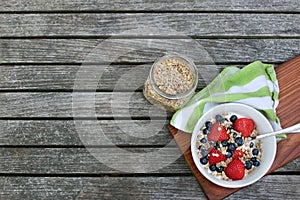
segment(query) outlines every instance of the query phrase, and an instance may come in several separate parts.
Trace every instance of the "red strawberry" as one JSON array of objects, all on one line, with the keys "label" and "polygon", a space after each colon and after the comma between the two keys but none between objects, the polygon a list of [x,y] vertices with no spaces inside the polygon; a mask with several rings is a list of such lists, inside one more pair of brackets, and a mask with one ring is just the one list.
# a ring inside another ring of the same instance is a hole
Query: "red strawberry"
[{"label": "red strawberry", "polygon": [[229,139],[229,135],[228,135],[226,130],[225,127],[220,124],[221,123],[215,122],[217,123],[214,123],[210,131],[210,132],[207,137],[208,137],[208,140],[213,141],[220,141],[227,140]]},{"label": "red strawberry", "polygon": [[234,160],[235,158],[239,158],[243,157],[244,153],[242,150],[234,150],[233,155]]},{"label": "red strawberry", "polygon": [[233,159],[227,166],[225,169],[225,173],[227,176],[228,177],[233,180],[240,180],[244,177],[245,171],[245,167],[243,163],[238,159]]},{"label": "red strawberry", "polygon": [[212,148],[208,155],[209,164],[215,164],[226,160],[226,156],[224,155],[218,150],[214,148]]},{"label": "red strawberry", "polygon": [[241,132],[243,137],[249,137],[253,131],[254,129],[254,121],[252,119],[246,118],[240,118],[236,120],[233,125],[234,130],[239,131],[237,132]]}]

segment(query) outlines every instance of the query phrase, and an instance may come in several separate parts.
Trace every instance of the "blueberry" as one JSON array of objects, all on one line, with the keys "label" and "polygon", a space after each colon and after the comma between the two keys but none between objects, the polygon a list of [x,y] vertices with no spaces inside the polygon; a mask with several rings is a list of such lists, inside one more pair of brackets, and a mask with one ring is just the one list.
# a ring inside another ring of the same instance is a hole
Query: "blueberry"
[{"label": "blueberry", "polygon": [[260,165],[260,162],[257,160],[253,162],[253,165],[257,167]]},{"label": "blueberry", "polygon": [[221,123],[224,122],[224,118],[220,115],[219,114],[215,116],[216,121]]},{"label": "blueberry", "polygon": [[216,171],[216,167],[217,168],[215,164],[213,164],[209,166],[209,169],[212,171]]},{"label": "blueberry", "polygon": [[208,130],[209,129],[213,126],[213,123],[209,121],[206,121],[205,126]]},{"label": "blueberry", "polygon": [[201,144],[202,143],[206,143],[207,142],[206,138],[202,137],[204,138],[200,139]]},{"label": "blueberry", "polygon": [[231,143],[228,145],[228,150],[233,151],[237,148],[236,147],[235,144]]},{"label": "blueberry", "polygon": [[203,156],[207,156],[209,153],[210,152],[206,149],[202,149],[201,152],[202,157]]},{"label": "blueberry", "polygon": [[252,157],[250,160],[251,160],[253,164],[255,161],[256,163],[257,159],[256,157]]},{"label": "blueberry", "polygon": [[234,139],[237,135],[237,133],[235,131],[233,134]]},{"label": "blueberry", "polygon": [[209,152],[208,151],[205,147],[201,146],[199,146],[199,150],[200,150],[202,156],[207,156]]},{"label": "blueberry", "polygon": [[204,165],[206,165],[208,163],[208,159],[207,156],[203,156],[205,157],[200,158],[200,163]]},{"label": "blueberry", "polygon": [[204,128],[206,129],[203,129],[203,134],[205,134],[206,135],[210,133],[209,129],[208,128]]},{"label": "blueberry", "polygon": [[243,137],[237,137],[235,140],[235,141],[238,146],[242,146],[244,143],[243,139],[241,138]]},{"label": "blueberry", "polygon": [[228,141],[226,140],[222,140],[224,141],[221,141],[222,146],[224,147],[228,145]]},{"label": "blueberry", "polygon": [[252,168],[252,164],[251,161],[246,161],[245,164],[245,168],[248,170]]},{"label": "blueberry", "polygon": [[232,151],[228,151],[225,156],[227,157],[225,158],[229,158],[232,157],[233,154]]},{"label": "blueberry", "polygon": [[252,154],[254,155],[258,155],[259,151],[259,150],[255,148],[255,149],[252,150]]},{"label": "blueberry", "polygon": [[224,167],[223,166],[219,166],[221,167],[216,168],[216,171],[220,173],[223,171],[224,171]]},{"label": "blueberry", "polygon": [[216,149],[220,148],[220,145],[216,142],[214,146]]},{"label": "blueberry", "polygon": [[227,129],[228,130],[229,130],[233,129],[233,125],[229,125]]},{"label": "blueberry", "polygon": [[254,143],[252,142],[250,142],[250,145],[249,145],[251,149],[254,145]]},{"label": "blueberry", "polygon": [[230,117],[230,121],[233,122],[237,120],[237,116],[236,115],[233,115]]}]

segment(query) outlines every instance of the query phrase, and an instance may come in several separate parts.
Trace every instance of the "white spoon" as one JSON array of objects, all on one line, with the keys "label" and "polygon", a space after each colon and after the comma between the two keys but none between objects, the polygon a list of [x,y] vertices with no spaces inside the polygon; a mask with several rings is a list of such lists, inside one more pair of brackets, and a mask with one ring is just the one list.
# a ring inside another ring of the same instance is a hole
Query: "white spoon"
[{"label": "white spoon", "polygon": [[254,139],[261,139],[266,137],[273,136],[279,134],[297,133],[300,133],[300,123],[297,124],[292,126],[278,131],[264,134],[260,135],[259,135]]}]

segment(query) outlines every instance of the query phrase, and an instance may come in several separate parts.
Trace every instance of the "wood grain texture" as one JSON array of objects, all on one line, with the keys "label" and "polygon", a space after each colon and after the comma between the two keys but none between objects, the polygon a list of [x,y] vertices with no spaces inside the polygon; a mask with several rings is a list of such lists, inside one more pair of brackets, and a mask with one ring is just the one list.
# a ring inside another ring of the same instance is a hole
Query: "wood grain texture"
[{"label": "wood grain texture", "polygon": [[[258,199],[256,198],[263,199],[295,199],[294,195],[299,193],[299,190],[295,188],[299,187],[299,178],[291,176],[275,176],[271,175],[273,176],[266,176],[256,183],[237,192],[224,199],[243,199],[247,198],[251,199]],[[296,191],[293,190],[296,189]]]},{"label": "wood grain texture", "polygon": [[3,199],[60,199],[174,199],[187,199],[185,198],[193,199],[206,198],[199,187],[197,187],[194,177],[79,177],[30,177],[6,177],[0,180],[1,185],[4,185],[0,192],[0,196]]},{"label": "wood grain texture", "polygon": [[[0,181],[0,195],[1,199],[100,199],[110,199],[114,198],[119,199],[175,199],[205,199],[206,197],[197,184],[195,178],[190,176],[174,177],[86,177],[7,177],[3,176]],[[270,176],[262,178],[260,181],[234,194],[226,199],[242,199],[254,197],[258,197],[264,199],[295,199],[295,197],[300,195],[297,185],[299,181],[299,176],[289,176],[281,175],[279,176]]]},{"label": "wood grain texture", "polygon": [[[84,145],[79,134],[83,134],[76,127],[74,120],[0,120],[0,145],[25,146],[78,146]],[[91,130],[97,130],[101,129],[105,135],[113,144],[123,146],[143,146],[141,145],[150,146],[163,146],[168,144],[172,139],[171,135],[167,133],[167,129],[165,125],[169,121],[159,120],[152,120],[152,123],[148,120],[98,120],[97,125],[94,121],[88,120],[83,120],[85,121],[77,120]],[[142,133],[136,129],[136,126],[142,127],[147,127],[150,123],[157,128],[155,129],[146,130]],[[96,137],[100,132],[94,131],[90,131],[88,134],[92,137]],[[92,145],[100,146],[102,145],[101,141],[97,141]],[[148,133],[148,137],[144,136]]]},{"label": "wood grain texture", "polygon": [[164,50],[162,46],[170,52],[178,52],[178,44],[182,45],[181,47],[185,51],[181,53],[186,55],[196,62],[213,62],[222,63],[235,62],[239,63],[244,62],[251,62],[257,60],[261,60],[265,62],[283,62],[292,58],[300,53],[300,40],[296,39],[205,39],[189,40],[169,39],[165,40],[161,39],[138,39],[108,40],[105,44],[103,39],[37,39],[33,40],[25,39],[2,39],[0,42],[0,64],[11,63],[79,63],[79,64],[89,62],[95,63],[128,62],[133,62],[152,63],[158,57],[163,55]]},{"label": "wood grain texture", "polygon": [[[282,77],[283,81],[279,82],[279,87],[284,87],[289,89],[287,90],[281,90],[279,94],[279,98],[280,104],[279,104],[277,109],[279,118],[281,119],[281,123],[283,127],[288,127],[293,125],[297,123],[299,123],[300,115],[300,103],[299,99],[300,95],[300,82],[299,78],[300,74],[300,56],[298,56],[298,57],[282,64],[281,67],[276,69],[277,76]],[[292,112],[287,112],[285,111],[290,105],[291,104],[292,104],[294,108],[290,111]],[[293,70],[284,70],[287,68],[291,69]],[[292,115],[293,117],[290,116]]]},{"label": "wood grain texture", "polygon": [[[211,36],[216,37],[248,37],[259,36],[268,37],[266,36],[279,37],[300,36],[300,16],[297,14],[244,14],[204,13],[112,13],[90,14],[92,13],[80,14],[66,13],[68,14],[6,14],[0,15],[0,37],[52,37],[57,36],[61,37],[68,36],[76,37],[77,36],[100,36],[105,37],[114,35],[121,36],[177,36],[182,34],[197,37],[207,37]],[[151,26],[158,28],[170,29],[179,32],[176,34],[171,31],[153,32],[148,32]],[[142,28],[143,26],[143,31],[138,32],[133,29]],[[129,33],[130,28],[133,30]]]},{"label": "wood grain texture", "polygon": [[[103,72],[96,86],[88,81],[91,79],[88,74],[83,78],[80,79],[85,82],[85,84],[76,88],[80,90],[96,90],[94,89],[105,91],[134,91],[138,89],[141,90],[148,76],[152,64],[138,65],[131,64],[133,65],[95,65],[91,66],[79,65],[0,65],[0,90],[37,90],[41,91],[62,90],[73,90],[76,78],[78,77],[79,70],[89,69],[93,75],[98,73],[100,77],[100,71]],[[223,69],[226,65],[197,65],[198,71],[202,73],[198,80],[198,89],[202,89],[207,85],[209,81],[216,77],[219,71]],[[136,79],[131,79],[133,75]],[[236,65],[237,66],[243,66],[240,64]],[[121,78],[123,80],[120,85]]]},{"label": "wood grain texture", "polygon": [[[69,148],[65,147],[33,148],[17,148],[1,147],[0,158],[0,174],[11,174],[20,175],[25,174],[38,175],[40,174],[46,176],[50,174],[55,175],[63,174],[66,175],[75,175],[82,174],[82,176],[95,175],[114,175],[130,174],[129,170],[133,168],[147,169],[150,165],[153,169],[146,172],[150,175],[161,174],[170,174],[176,176],[190,174],[191,172],[183,157],[180,154],[178,149],[175,145],[173,148],[169,147],[164,151],[170,154],[162,153],[158,156],[154,156],[155,152],[159,152],[160,148],[148,148],[144,147],[134,148],[123,148],[118,152],[114,151],[114,147],[90,148]],[[121,151],[122,150],[128,151],[126,156],[130,159],[122,159],[122,155],[124,155]],[[147,159],[137,159],[138,154],[141,158],[143,153],[147,153]],[[179,158],[173,162],[169,162],[173,156]],[[97,156],[93,156],[89,151],[97,152]],[[118,164],[118,168],[114,168],[116,161]],[[132,157],[134,152],[136,158]],[[154,155],[150,153],[154,151]]]},{"label": "wood grain texture", "polygon": [[[62,117],[62,118],[69,117],[74,117],[78,118],[83,117],[93,118],[98,117],[158,117],[162,119],[167,116],[166,112],[154,107],[146,100],[141,92],[98,92],[94,93],[90,92],[78,92],[74,93],[70,92],[25,92],[11,93],[0,93],[0,117],[19,117],[23,118],[30,117],[49,117],[53,118]],[[150,108],[154,109],[151,115],[149,113]],[[95,101],[92,101],[94,97]]]},{"label": "wood grain texture", "polygon": [[198,11],[212,11],[210,12],[219,11],[279,11],[294,12],[299,11],[299,1],[295,0],[284,0],[280,1],[272,0],[261,1],[257,0],[237,0],[233,1],[213,0],[201,0],[203,1],[189,0],[185,1],[175,0],[171,2],[166,0],[146,1],[135,0],[125,1],[113,0],[109,1],[103,0],[54,0],[50,2],[45,0],[31,0],[24,3],[22,1],[14,0],[6,1],[2,0],[0,11],[4,12],[11,11],[57,11],[104,11],[108,10],[115,11],[142,11],[146,10],[157,11],[169,11],[178,10],[183,11],[187,10]]}]

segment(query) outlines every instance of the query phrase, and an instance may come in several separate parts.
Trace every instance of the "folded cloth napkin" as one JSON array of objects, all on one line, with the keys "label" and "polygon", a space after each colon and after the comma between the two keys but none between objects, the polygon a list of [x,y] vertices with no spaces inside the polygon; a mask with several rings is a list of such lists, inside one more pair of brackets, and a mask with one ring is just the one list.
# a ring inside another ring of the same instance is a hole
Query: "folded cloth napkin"
[{"label": "folded cloth napkin", "polygon": [[[278,104],[278,100],[279,88],[278,83],[273,65],[263,63],[259,61],[256,61],[241,69],[234,67],[227,67],[206,87],[195,95],[185,106],[174,114],[171,120],[171,125],[180,130],[181,130],[191,134],[199,118],[208,110],[214,106],[221,103],[234,102],[245,104],[255,108],[261,112],[270,122],[274,130],[281,130],[279,119],[276,114],[276,108]],[[285,134],[277,136],[281,138],[285,138]]]}]

